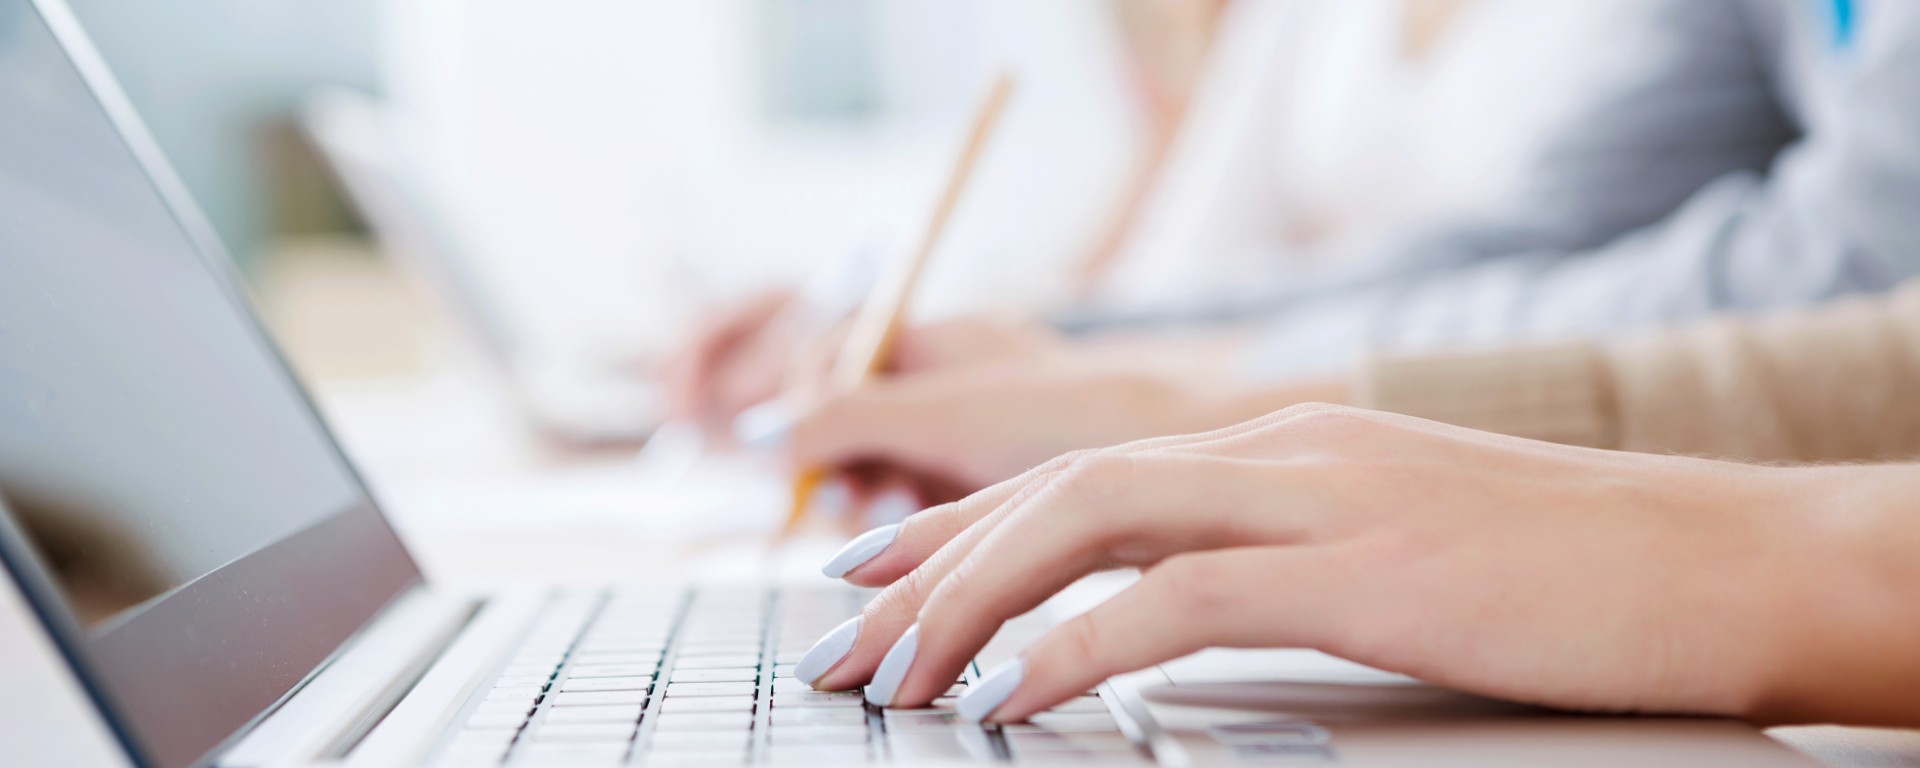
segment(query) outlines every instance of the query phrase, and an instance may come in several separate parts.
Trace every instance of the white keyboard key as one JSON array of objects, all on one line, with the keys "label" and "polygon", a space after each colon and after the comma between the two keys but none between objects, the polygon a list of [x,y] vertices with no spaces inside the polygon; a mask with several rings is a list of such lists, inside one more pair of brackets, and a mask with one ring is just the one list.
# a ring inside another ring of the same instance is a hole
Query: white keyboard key
[{"label": "white keyboard key", "polygon": [[713,766],[740,766],[746,763],[746,749],[721,749],[717,751],[682,751],[648,752],[644,764],[650,766],[681,766],[707,768]]},{"label": "white keyboard key", "polygon": [[557,706],[588,706],[630,704],[645,704],[648,697],[647,691],[576,691],[556,693],[552,698],[552,705]]},{"label": "white keyboard key", "polygon": [[524,716],[530,713],[534,706],[530,703],[522,703],[510,701],[482,701],[475,709],[475,714],[516,714]]},{"label": "white keyboard key", "polygon": [[575,668],[590,666],[640,664],[656,667],[661,655],[657,653],[582,653],[574,656]]},{"label": "white keyboard key", "polygon": [[657,750],[688,751],[713,751],[723,748],[746,748],[750,733],[744,729],[725,731],[654,731],[648,742],[649,748]]},{"label": "white keyboard key", "polygon": [[756,691],[756,684],[752,682],[678,682],[669,684],[665,691],[665,695],[670,698],[680,696],[753,696]]},{"label": "white keyboard key", "polygon": [[962,738],[959,732],[950,733],[901,734],[889,736],[888,745],[895,762],[968,761],[988,762],[997,760],[995,754],[983,735],[976,740]]},{"label": "white keyboard key", "polygon": [[775,765],[858,765],[871,761],[865,745],[797,745],[793,746],[777,746],[769,749],[767,753],[768,761]]},{"label": "white keyboard key", "polygon": [[598,742],[623,743],[630,741],[637,727],[637,723],[549,724],[533,726],[526,737],[538,742],[566,741],[573,742]]},{"label": "white keyboard key", "polygon": [[683,652],[675,663],[675,670],[729,668],[756,668],[759,664],[759,656],[755,654],[700,655],[690,656]]},{"label": "white keyboard key", "polygon": [[591,723],[636,723],[640,720],[644,708],[638,704],[627,704],[623,705],[579,706],[554,706],[545,713],[544,721],[549,724],[564,723],[568,724]]},{"label": "white keyboard key", "polygon": [[543,693],[543,689],[537,687],[517,686],[513,687],[495,688],[489,691],[485,700],[489,701],[532,702]]},{"label": "white keyboard key", "polygon": [[631,676],[633,677],[608,677],[570,678],[561,684],[560,690],[564,692],[597,691],[647,691],[652,685],[652,677]]},{"label": "white keyboard key", "polygon": [[743,730],[751,727],[753,721],[750,712],[739,711],[737,712],[701,712],[681,713],[665,712],[656,716],[655,733],[677,731]]},{"label": "white keyboard key", "polygon": [[642,641],[603,639],[601,640],[583,641],[576,650],[583,654],[607,654],[650,655],[657,658],[664,649],[664,644],[656,641]]},{"label": "white keyboard key", "polygon": [[629,749],[629,745],[625,743],[531,743],[516,751],[516,764],[528,764],[544,766],[592,766],[621,764]]},{"label": "white keyboard key", "polygon": [[810,690],[795,692],[776,692],[771,699],[772,706],[776,708],[787,707],[791,708],[806,707],[860,707],[864,701],[862,695],[856,691],[836,691],[830,692],[816,691]]},{"label": "white keyboard key", "polygon": [[1117,733],[1083,733],[1015,732],[1004,735],[1015,756],[1056,752],[1105,752],[1114,753],[1137,752],[1136,747],[1123,736]]},{"label": "white keyboard key", "polygon": [[770,723],[775,726],[834,725],[864,725],[866,721],[866,713],[864,709],[852,708],[799,708],[781,709],[775,708],[770,714]]},{"label": "white keyboard key", "polygon": [[671,682],[753,682],[759,678],[758,669],[739,667],[734,668],[700,669],[675,669],[670,676]]},{"label": "white keyboard key", "polygon": [[510,675],[500,677],[494,681],[494,687],[544,687],[551,679],[551,675]]},{"label": "white keyboard key", "polygon": [[735,711],[744,712],[751,711],[754,705],[754,698],[749,696],[724,696],[720,697],[693,697],[669,698],[662,702],[662,711],[670,713],[679,712],[720,712]]},{"label": "white keyboard key", "polygon": [[776,726],[769,730],[770,743],[776,746],[843,744],[863,744],[869,740],[871,731],[863,724],[810,727]]},{"label": "white keyboard key", "polygon": [[651,677],[657,672],[658,666],[652,663],[633,663],[631,664],[576,664],[568,670],[567,676],[574,679],[585,678],[626,677]]},{"label": "white keyboard key", "polygon": [[751,656],[756,660],[748,666],[757,666],[760,652],[760,644],[754,641],[742,642],[714,642],[682,643],[678,654],[679,658],[703,658],[715,656]]},{"label": "white keyboard key", "polygon": [[884,714],[887,730],[894,733],[950,731],[957,727],[973,727],[966,724],[954,712],[934,710],[886,710]]},{"label": "white keyboard key", "polygon": [[1027,724],[1054,733],[1076,733],[1119,732],[1118,724],[1110,714],[1104,712],[1098,713],[1064,713],[1045,712],[1031,716]]}]

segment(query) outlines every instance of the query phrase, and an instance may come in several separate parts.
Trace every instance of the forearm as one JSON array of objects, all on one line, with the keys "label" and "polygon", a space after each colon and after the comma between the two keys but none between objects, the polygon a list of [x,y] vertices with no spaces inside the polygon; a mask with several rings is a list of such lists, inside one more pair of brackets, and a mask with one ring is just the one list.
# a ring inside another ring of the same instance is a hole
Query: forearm
[{"label": "forearm", "polygon": [[1843,301],[1820,309],[1756,319],[1725,319],[1609,343],[1583,342],[1500,348],[1449,354],[1377,357],[1363,365],[1354,383],[1352,403],[1485,430],[1569,444],[1642,452],[1701,454],[1755,461],[1887,461],[1920,455],[1920,407],[1909,394],[1920,389],[1920,283],[1880,299]]},{"label": "forearm", "polygon": [[1765,723],[1838,723],[1920,727],[1920,722],[1920,624],[1920,508],[1920,465],[1781,470],[1797,474],[1800,510],[1782,528],[1791,561],[1765,564],[1771,580],[1756,586],[1779,597],[1772,611],[1780,654],[1749,717]]}]

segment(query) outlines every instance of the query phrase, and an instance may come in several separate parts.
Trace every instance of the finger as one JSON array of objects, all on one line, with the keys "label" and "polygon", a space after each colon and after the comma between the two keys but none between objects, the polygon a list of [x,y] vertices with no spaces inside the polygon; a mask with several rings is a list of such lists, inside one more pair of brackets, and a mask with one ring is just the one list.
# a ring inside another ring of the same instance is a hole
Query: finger
[{"label": "finger", "polygon": [[[960,714],[973,721],[1019,722],[1093,688],[1109,677],[1145,668],[1214,646],[1321,647],[1326,627],[1338,625],[1344,602],[1315,578],[1332,568],[1323,553],[1295,547],[1258,547],[1179,555],[1146,572],[1140,581],[1109,600],[1045,633],[1018,658],[988,673],[957,703]],[[1299,585],[1305,588],[1281,589],[1281,585]]]},{"label": "finger", "polygon": [[1020,508],[1013,510],[932,589],[919,614],[914,657],[896,685],[885,667],[875,677],[876,686],[895,686],[894,705],[921,706],[940,694],[948,677],[966,665],[1007,620],[1026,613],[1088,572],[1124,565],[1147,565],[1185,551],[1300,542],[1313,515],[1282,497],[1289,484],[1271,480],[1292,470],[1280,465],[1204,459],[1151,450],[1119,455],[1099,454],[1055,475]]},{"label": "finger", "polygon": [[[980,541],[995,531],[998,523],[1048,486],[1044,481],[1078,467],[1097,456],[1146,453],[1261,427],[1262,422],[1193,436],[1173,436],[1139,441],[1120,448],[1071,453],[957,502],[917,514],[896,530],[869,533],[875,539],[855,543],[871,553],[846,571],[857,584],[892,584],[864,608],[862,615],[820,641],[808,653],[796,675],[818,688],[838,691],[869,681],[880,663],[919,616],[932,588],[942,583],[953,569],[975,550]],[[1045,561],[1042,572],[1060,567],[1058,562]],[[1191,487],[1192,477],[1176,478],[1182,487]],[[947,663],[957,675],[958,665],[949,659]],[[1043,586],[1034,593],[1050,593]],[[1077,569],[1060,569],[1068,574]]]},{"label": "finger", "polygon": [[687,351],[684,360],[675,362],[674,390],[687,413],[699,418],[711,407],[716,377],[733,355],[784,306],[788,299],[784,292],[772,292],[753,297],[720,313],[715,325],[702,334]]},{"label": "finger", "polygon": [[925,563],[933,554],[997,509],[1034,480],[1078,460],[1070,455],[952,503],[942,504],[910,516],[900,523],[876,528],[855,539],[829,560],[822,570],[829,578],[841,578],[861,586],[879,586],[888,584]]},{"label": "finger", "polygon": [[731,426],[742,413],[753,407],[773,400],[782,393],[786,364],[775,340],[764,335],[760,338],[745,340],[730,358],[725,368],[715,373],[708,397],[708,413],[716,424]]},{"label": "finger", "polygon": [[[924,591],[938,581],[920,574],[946,574],[950,560],[971,549],[971,540],[992,529],[986,518],[998,513],[1037,480],[1078,460],[1078,455],[1068,455],[957,502],[916,514],[897,527],[869,532],[866,547],[879,549],[866,557],[858,583],[880,584],[884,574],[906,574],[868,603],[859,615],[818,641],[796,666],[794,676],[822,690],[844,690],[864,683],[898,639],[912,625],[925,597]],[[864,542],[858,538],[842,552],[859,551]],[[839,567],[830,563],[828,573]]]},{"label": "finger", "polygon": [[959,533],[977,523],[1040,478],[1050,476],[1101,454],[1108,457],[1205,450],[1208,446],[1228,445],[1246,435],[1315,411],[1306,408],[1229,428],[1187,436],[1172,436],[1143,440],[1103,451],[1080,451],[1060,458],[953,503],[939,505],[922,512],[899,526],[875,529],[842,550],[822,570],[831,578],[842,578],[865,587],[888,584],[913,569],[921,566],[933,553],[949,544]]},{"label": "finger", "polygon": [[834,371],[850,330],[851,320],[844,320],[826,331],[803,339],[789,361],[786,376],[788,382],[787,395],[800,402],[814,402],[822,399],[832,391]]}]

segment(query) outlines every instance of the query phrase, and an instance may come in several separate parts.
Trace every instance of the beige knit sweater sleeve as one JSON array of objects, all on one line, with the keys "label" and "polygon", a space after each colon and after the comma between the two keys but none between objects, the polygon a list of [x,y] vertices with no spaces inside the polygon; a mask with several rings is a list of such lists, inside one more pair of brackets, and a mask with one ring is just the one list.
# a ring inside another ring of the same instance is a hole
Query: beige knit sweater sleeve
[{"label": "beige knit sweater sleeve", "polygon": [[1354,392],[1358,404],[1476,428],[1563,443],[1634,451],[1686,453],[1756,461],[1826,461],[1891,460],[1920,456],[1920,281],[1883,297],[1848,299],[1806,312],[1715,320],[1698,326],[1616,342],[1567,344],[1411,357],[1376,358],[1367,364]]}]

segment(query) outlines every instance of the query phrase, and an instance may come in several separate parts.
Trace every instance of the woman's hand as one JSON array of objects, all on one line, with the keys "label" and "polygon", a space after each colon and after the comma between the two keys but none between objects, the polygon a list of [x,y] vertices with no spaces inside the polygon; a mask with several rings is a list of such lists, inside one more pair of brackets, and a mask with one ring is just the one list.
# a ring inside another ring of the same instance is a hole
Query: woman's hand
[{"label": "woman's hand", "polygon": [[[1305,647],[1478,694],[1577,710],[1728,714],[1775,720],[1828,716],[1809,689],[1856,684],[1890,693],[1920,682],[1910,637],[1915,610],[1874,611],[1888,602],[1834,600],[1835,591],[1886,592],[1833,566],[1863,559],[1841,549],[1830,514],[1835,470],[1771,468],[1570,448],[1454,428],[1404,417],[1326,406],[1303,406],[1225,430],[1074,454],[854,542],[827,569],[858,585],[893,585],[810,653],[795,673],[821,689],[867,688],[869,700],[892,706],[920,707],[940,695],[1000,627],[1088,572],[1124,566],[1144,569],[1142,580],[1111,600],[1045,634],[1017,661],[991,673],[959,703],[963,715],[1016,722],[1112,677],[1209,647]],[[1896,686],[1860,658],[1902,659]],[[1919,580],[1910,554],[1880,558]],[[1783,670],[1821,668],[1817,685]],[[1891,632],[1889,613],[1909,622]]]},{"label": "woman's hand", "polygon": [[1150,436],[1189,433],[1225,426],[1298,402],[1343,396],[1344,383],[1306,382],[1270,388],[1236,389],[1224,383],[1232,378],[1203,366],[1143,365],[1136,361],[1058,348],[1051,352],[910,370],[869,383],[857,391],[828,398],[797,423],[788,441],[788,460],[796,466],[887,467],[891,474],[969,492],[1005,480],[1070,451],[1116,445]]},{"label": "woman's hand", "polygon": [[[730,436],[735,418],[749,408],[783,395],[810,402],[827,389],[827,381],[847,334],[847,323],[835,324],[793,304],[802,299],[785,289],[755,295],[718,311],[668,363],[665,378],[671,415],[699,424],[711,434]],[[991,316],[969,316],[905,328],[896,340],[884,373],[891,376],[1038,358],[1064,348],[1064,341],[1045,327]]]},{"label": "woman's hand", "polygon": [[780,289],[757,294],[718,310],[667,363],[664,376],[669,410],[673,417],[696,423],[711,434],[726,435],[739,412],[779,394],[791,362],[791,349],[806,341],[797,323],[780,322],[798,297],[790,290]]}]

